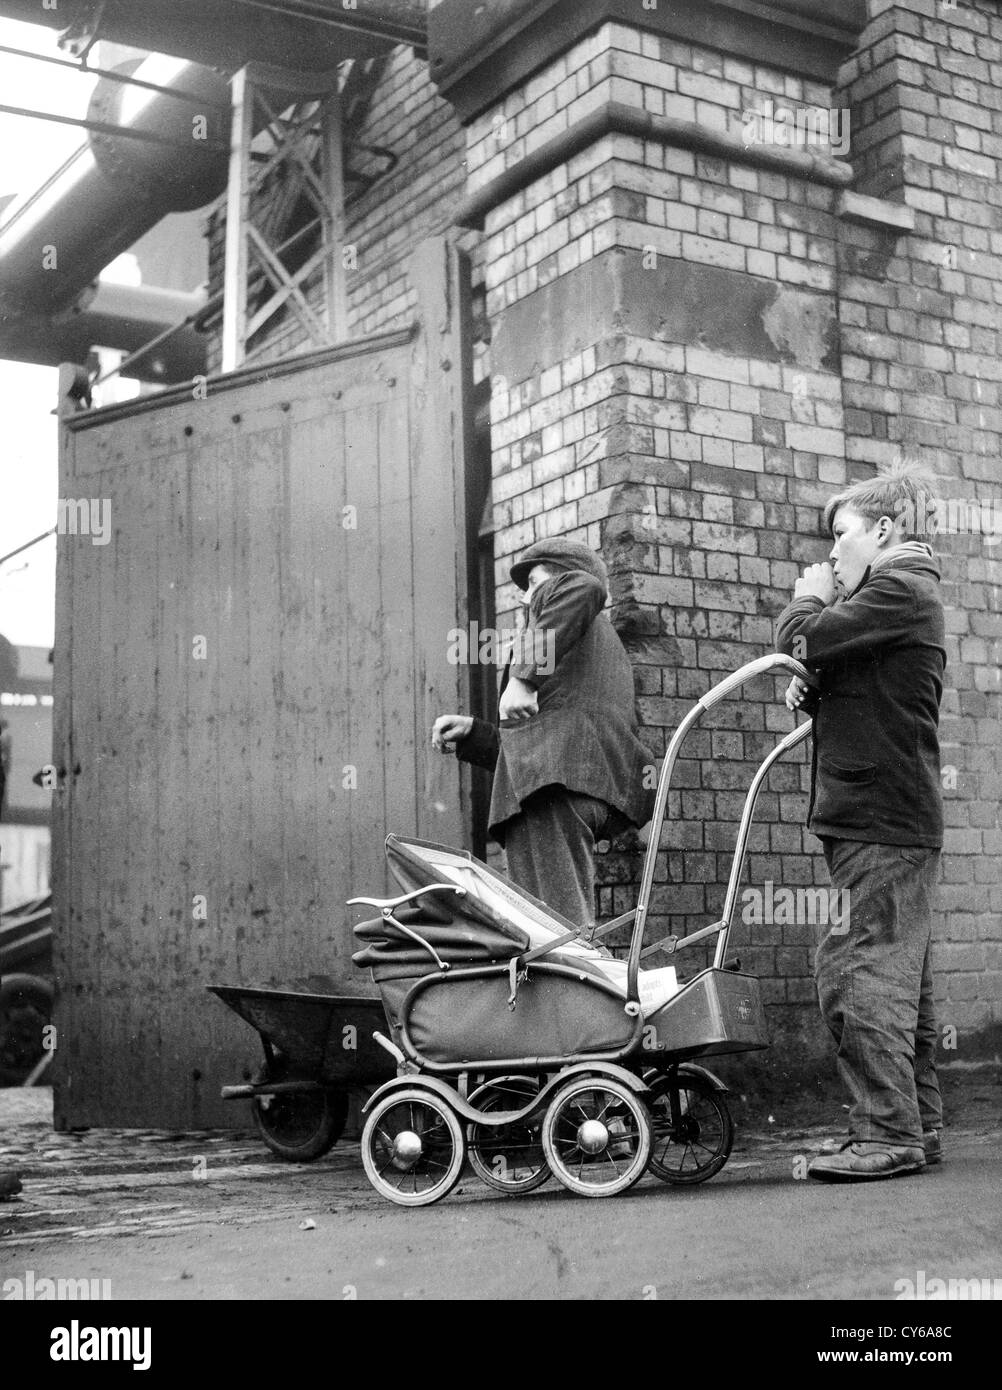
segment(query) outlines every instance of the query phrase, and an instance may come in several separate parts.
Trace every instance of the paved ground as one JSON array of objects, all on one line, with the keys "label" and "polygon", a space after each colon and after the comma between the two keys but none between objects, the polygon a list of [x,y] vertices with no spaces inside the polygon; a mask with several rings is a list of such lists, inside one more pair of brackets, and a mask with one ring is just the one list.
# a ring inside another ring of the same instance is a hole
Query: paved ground
[{"label": "paved ground", "polygon": [[831,1124],[742,1133],[722,1174],[697,1189],[668,1188],[649,1177],[629,1194],[596,1203],[576,1198],[553,1184],[522,1198],[494,1194],[469,1175],[442,1205],[412,1212],[386,1204],[366,1183],[355,1144],[344,1142],[314,1165],[292,1166],[269,1154],[254,1134],[90,1131],[81,1135],[53,1134],[49,1091],[0,1091],[0,1166],[14,1162],[24,1174],[24,1193],[0,1207],[0,1279],[107,1279],[110,1297],[151,1299],[306,1298],[362,1299],[643,1298],[895,1299],[920,1277],[995,1279],[1002,1295],[1002,1092],[994,1072],[965,1079],[966,1098],[946,1136],[947,1162],[919,1176],[849,1188],[798,1180],[796,1158],[809,1155],[837,1131]]}]

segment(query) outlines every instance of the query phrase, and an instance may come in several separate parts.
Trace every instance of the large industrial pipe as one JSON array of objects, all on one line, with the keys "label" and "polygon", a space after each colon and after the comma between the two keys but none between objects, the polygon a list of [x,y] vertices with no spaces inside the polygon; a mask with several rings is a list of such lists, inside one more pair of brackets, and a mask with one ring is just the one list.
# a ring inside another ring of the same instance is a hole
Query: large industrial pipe
[{"label": "large industrial pipe", "polygon": [[[116,70],[186,94],[182,97],[104,80],[94,88],[87,119],[124,132],[92,131],[87,140],[36,190],[13,200],[0,218],[0,356],[46,364],[83,359],[93,343],[133,352],[166,328],[187,318],[203,301],[198,297],[143,287],[125,293],[121,287],[95,284],[100,271],[167,214],[201,207],[222,192],[226,185],[229,87],[219,73],[183,59],[157,56],[120,65]],[[204,343],[190,325],[134,366],[133,374],[152,381],[173,382],[204,370]],[[156,134],[158,144],[133,138],[123,130]]]},{"label": "large industrial pipe", "polygon": [[[38,0],[0,0],[0,16],[61,29],[65,46],[73,48],[99,37],[163,55],[118,70],[195,97],[190,101],[102,80],[95,89],[87,119],[104,127],[119,125],[158,137],[155,144],[93,128],[88,141],[34,193],[15,199],[0,215],[0,355],[49,362],[54,352],[80,360],[78,347],[88,333],[113,335],[104,345],[130,349],[154,303],[140,290],[121,319],[82,302],[101,269],[169,212],[201,207],[224,189],[227,171],[229,85],[205,63],[232,72],[253,60],[304,73],[328,73],[346,59],[373,56],[399,41],[424,46],[425,0],[368,0],[363,10],[296,0],[121,0],[60,0],[58,7],[39,6]],[[148,379],[169,381],[202,369],[199,336],[189,327],[133,369]]]},{"label": "large industrial pipe", "polygon": [[357,6],[346,6],[335,0],[271,0],[266,4],[259,0],[107,0],[99,7],[90,0],[58,0],[58,7],[49,10],[37,0],[0,0],[0,16],[66,31],[73,38],[96,32],[99,38],[146,51],[168,53],[234,72],[249,61],[267,62],[297,71],[318,72],[332,69],[345,59],[372,57],[398,42],[423,52],[426,42],[426,0],[365,0]]},{"label": "large industrial pipe", "polygon": [[93,345],[109,346],[129,354],[136,353],[172,326],[186,324],[130,363],[128,376],[160,385],[189,379],[206,370],[206,339],[189,320],[206,307],[206,296],[201,290],[189,293],[148,286],[126,286],[100,281],[87,287],[69,310],[50,316],[25,317],[0,324],[0,357],[54,367],[63,362],[83,363]]},{"label": "large industrial pipe", "polygon": [[14,200],[6,210],[0,230],[0,318],[34,317],[66,310],[102,269],[168,213],[201,207],[224,190],[227,176],[227,82],[217,73],[185,60],[154,55],[139,64],[123,65],[143,79],[193,94],[182,98],[103,81],[96,86],[90,105],[90,119],[165,136],[175,144],[148,144],[124,135],[94,134],[38,190]]}]

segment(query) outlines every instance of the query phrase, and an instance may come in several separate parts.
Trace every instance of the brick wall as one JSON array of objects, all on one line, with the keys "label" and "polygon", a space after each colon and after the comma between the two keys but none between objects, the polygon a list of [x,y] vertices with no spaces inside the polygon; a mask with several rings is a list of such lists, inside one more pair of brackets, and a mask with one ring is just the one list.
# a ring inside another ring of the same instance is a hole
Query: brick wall
[{"label": "brick wall", "polygon": [[[755,195],[786,197],[783,180],[739,170],[732,180],[702,162],[698,175],[693,156],[648,142],[620,137],[615,142],[623,163],[642,166],[630,172],[613,163],[609,141],[601,141],[564,168],[558,168],[491,213],[486,228],[491,266],[489,310],[494,313],[586,258],[612,246],[652,247],[661,254],[784,279],[818,288],[831,288],[834,262],[830,249],[809,246],[809,227],[795,227],[781,220],[763,225]],[[697,46],[672,42],[617,23],[600,27],[506,98],[500,109],[481,116],[467,128],[468,189],[476,189],[606,102],[613,101],[741,136],[744,112],[769,94],[788,103],[829,105],[830,92],[818,84]],[[807,206],[826,206],[815,193]],[[748,217],[741,195],[749,193]]]},{"label": "brick wall", "polygon": [[[819,533],[819,509],[832,492],[904,451],[926,457],[952,493],[983,498],[1001,492],[996,328],[1000,195],[995,163],[1002,96],[995,5],[934,16],[882,4],[835,92],[785,73],[611,23],[586,38],[467,129],[472,189],[604,101],[615,101],[740,135],[744,113],[771,97],[788,105],[850,106],[857,189],[916,209],[914,236],[840,217],[840,190],[829,185],[622,135],[606,136],[487,214],[485,262],[488,309],[498,327],[492,407],[499,612],[515,607],[506,571],[514,553],[540,536],[565,533],[601,547],[614,572],[613,617],[633,656],[644,735],[656,755],[693,701],[727,672],[773,648],[774,622],[804,564],[827,557],[830,542]],[[1000,1015],[998,559],[980,536],[945,540],[950,664],[943,722],[947,836],[936,956],[943,1018],[970,1046]],[[783,682],[765,681],[708,718],[685,748],[670,801],[653,902],[654,930],[685,932],[713,920],[721,906],[738,815],[753,767],[793,721],[778,699]],[[826,1048],[813,1012],[813,924],[739,924],[734,942],[744,965],[759,974],[776,1024],[812,1053]],[[817,841],[803,830],[808,780],[806,754],[772,771],[752,837],[747,883],[792,886],[828,884]],[[754,281],[775,291],[761,315],[766,351],[719,329],[720,299]],[[672,302],[672,282],[704,285],[708,301],[690,318],[641,314],[622,287],[648,273],[650,299]],[[601,864],[600,911],[611,916],[634,904],[639,855],[613,852]],[[567,330],[570,289],[555,308],[563,279],[593,291],[614,279],[613,313],[582,315]],[[548,341],[535,362],[514,341],[520,326],[560,318],[570,353],[558,361]]]},{"label": "brick wall", "polygon": [[[635,332],[609,332],[570,357],[522,379],[496,381],[492,401],[498,606],[503,614],[515,607],[507,572],[513,553],[540,536],[566,532],[601,548],[611,563],[614,583],[613,617],[635,661],[639,711],[654,763],[691,703],[724,675],[773,648],[774,623],[801,568],[827,550],[817,538],[818,507],[846,478],[840,378],[824,360],[823,333],[810,329],[832,315],[837,233],[833,190],[618,134],[603,139],[487,216],[485,261],[488,310],[501,318],[523,299],[529,307],[546,285],[592,261],[611,263],[606,274],[630,276],[657,300],[681,265],[790,284],[798,297],[775,303],[772,360],[699,346],[669,320],[652,329],[634,315]],[[469,129],[471,177],[498,166],[491,147],[501,134],[519,142],[554,81],[583,100],[635,100],[650,110],[740,133],[742,114],[762,92],[829,105],[829,93],[788,75],[608,24],[527,85],[524,106],[510,98],[501,121],[485,117]],[[652,905],[652,933],[685,932],[714,921],[722,905],[737,823],[753,768],[793,722],[770,678],[713,713],[685,745],[671,796]],[[795,885],[826,882],[817,842],[803,830],[807,769],[802,758],[775,769],[761,797],[749,862],[750,882]],[[765,997],[777,1008],[811,1001],[810,924],[740,926],[734,941],[743,964],[762,977]],[[601,863],[600,911],[612,916],[635,905],[639,854],[611,853]],[[811,367],[781,360],[799,338]],[[699,950],[678,958],[686,974],[704,961]],[[508,360],[502,344],[494,368],[502,372]]]}]

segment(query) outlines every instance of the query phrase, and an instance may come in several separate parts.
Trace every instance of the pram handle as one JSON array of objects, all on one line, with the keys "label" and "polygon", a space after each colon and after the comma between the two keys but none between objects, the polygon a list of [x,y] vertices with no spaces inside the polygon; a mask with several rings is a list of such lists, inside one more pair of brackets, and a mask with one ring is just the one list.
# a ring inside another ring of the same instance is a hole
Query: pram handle
[{"label": "pram handle", "polygon": [[[781,653],[772,653],[745,664],[719,682],[700,698],[679,725],[669,743],[659,777],[628,960],[627,996],[630,1001],[639,999],[638,980],[641,954],[662,829],[673,772],[684,739],[703,714],[748,682],[761,675],[782,671],[798,677],[814,689],[818,681],[801,661]],[[786,752],[804,739],[810,731],[810,723],[796,728],[773,749],[760,766],[747,796],[738,835],[721,924],[715,956],[715,964],[719,964],[726,952],[728,935],[754,807],[759,789],[773,763]]]},{"label": "pram handle", "polygon": [[746,664],[711,688],[697,703],[704,710],[708,710],[725,699],[734,691],[758,675],[785,668],[813,689],[819,688],[820,683],[817,677],[796,659],[781,653],[773,653]]},{"label": "pram handle", "polygon": [[408,902],[416,899],[430,892],[439,891],[448,891],[460,896],[465,896],[467,891],[464,887],[451,883],[440,882],[428,885],[391,899],[378,899],[367,897],[357,897],[347,900],[347,905],[362,905],[371,906],[383,912],[394,909]]},{"label": "pram handle", "polygon": [[454,893],[458,897],[466,896],[467,891],[464,887],[450,883],[434,883],[391,899],[382,900],[366,897],[357,897],[346,901],[348,905],[365,905],[377,908],[384,919],[427,951],[435,961],[439,969],[446,973],[450,968],[449,963],[444,962],[430,942],[393,915],[393,909],[435,891],[446,891]]}]

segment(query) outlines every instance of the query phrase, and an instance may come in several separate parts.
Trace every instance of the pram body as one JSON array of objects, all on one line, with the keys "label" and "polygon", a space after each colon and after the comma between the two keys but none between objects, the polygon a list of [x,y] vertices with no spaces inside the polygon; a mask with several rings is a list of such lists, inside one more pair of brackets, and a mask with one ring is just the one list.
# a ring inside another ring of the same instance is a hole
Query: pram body
[{"label": "pram body", "polygon": [[[645,926],[672,772],[684,737],[705,711],[755,676],[782,669],[809,679],[801,663],[776,654],[746,665],[703,697],[675,731],[661,770],[637,906],[590,936],[465,851],[395,835],[386,838],[387,863],[404,892],[391,900],[352,899],[380,907],[380,918],[357,925],[355,965],[371,971],[383,1001],[390,1037],[375,1036],[397,1058],[399,1075],[371,1097],[362,1143],[363,1163],[377,1191],[407,1206],[439,1201],[459,1179],[465,1156],[487,1183],[505,1192],[530,1191],[553,1172],[572,1192],[605,1197],[633,1185],[648,1167],[667,1182],[701,1182],[724,1166],[734,1134],[721,1083],[697,1059],[768,1046],[758,981],[725,957],[757,794],[773,763],[810,733],[806,723],[778,742],[757,770],[743,808],[721,920],[687,936],[644,945]],[[643,970],[642,961],[658,950],[669,954],[717,935],[713,963],[680,986],[674,965]],[[618,960],[600,943],[603,936],[632,924],[628,959]]]},{"label": "pram body", "polygon": [[[757,979],[723,970],[706,970],[680,989],[674,966],[637,972],[637,1008],[627,1010],[629,964],[583,938],[576,928],[468,853],[391,834],[385,846],[391,870],[406,891],[423,890],[424,907],[398,919],[422,937],[423,945],[384,919],[356,928],[356,938],[372,943],[354,956],[356,965],[369,968],[380,990],[393,1040],[413,1062],[432,1073],[457,1074],[474,1067],[482,1071],[524,1066],[529,1057],[537,1067],[560,1067],[588,1058],[619,1063],[634,1056],[639,1045],[648,1061],[661,1056],[690,1057],[766,1046]],[[441,889],[443,882],[463,890],[461,896]]]}]

